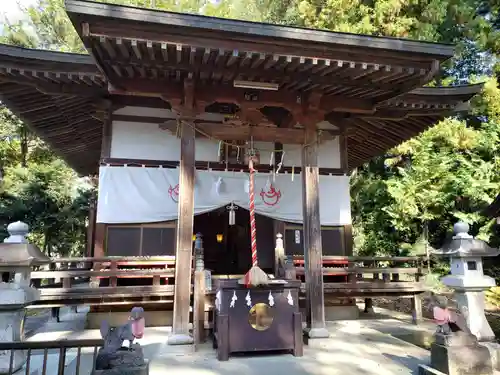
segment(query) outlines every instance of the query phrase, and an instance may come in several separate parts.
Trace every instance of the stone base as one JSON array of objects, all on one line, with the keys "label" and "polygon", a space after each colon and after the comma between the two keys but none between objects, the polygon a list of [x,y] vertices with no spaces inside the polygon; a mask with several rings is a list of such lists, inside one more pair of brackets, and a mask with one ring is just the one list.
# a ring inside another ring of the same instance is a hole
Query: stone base
[{"label": "stone base", "polygon": [[488,348],[480,345],[472,345],[464,346],[460,345],[454,346],[448,346],[436,342],[431,345],[431,367],[443,373],[450,375],[489,375],[493,374],[491,358]]},{"label": "stone base", "polygon": [[124,370],[125,369],[113,370],[93,370],[92,375],[119,375],[117,374],[124,375],[149,375],[149,363],[146,359],[145,364],[146,365],[135,367],[131,367]]},{"label": "stone base", "polygon": [[487,348],[488,348],[491,358],[493,370],[500,371],[500,344],[499,344],[495,342],[482,342],[479,344]]},{"label": "stone base", "polygon": [[194,343],[194,340],[192,336],[185,334],[173,334],[168,337],[168,345],[190,345]]},{"label": "stone base", "polygon": [[[1,342],[14,342],[23,341],[24,335],[22,326],[23,324],[25,313],[24,309],[19,310],[5,311],[0,311],[0,332]],[[9,374],[10,358],[11,351],[7,350],[8,351],[0,351],[0,374]],[[13,369],[12,373],[20,369],[25,364],[26,360],[25,352],[16,350],[13,357]],[[3,308],[6,308],[4,301]]]},{"label": "stone base", "polygon": [[337,306],[325,306],[325,321],[346,320],[355,320],[359,318],[359,308],[355,305],[341,305]]},{"label": "stone base", "polygon": [[[101,312],[89,312],[87,315],[86,329],[100,329],[101,323],[105,319],[113,327],[121,326],[127,322],[130,312],[113,312],[109,313]],[[145,311],[144,315],[145,319],[146,327],[172,326],[173,322],[173,311]]]},{"label": "stone base", "polygon": [[304,330],[304,334],[310,339],[320,339],[329,338],[330,334],[326,328],[305,328]]},{"label": "stone base", "polygon": [[418,370],[418,375],[447,375],[442,372],[431,367],[426,365],[419,365]]},{"label": "stone base", "polygon": [[0,354],[0,375],[9,374],[13,374],[17,371],[23,367],[26,362],[26,357],[24,351],[15,350],[14,355],[12,372],[9,371],[10,363],[10,359],[11,351],[5,351],[5,354]]}]

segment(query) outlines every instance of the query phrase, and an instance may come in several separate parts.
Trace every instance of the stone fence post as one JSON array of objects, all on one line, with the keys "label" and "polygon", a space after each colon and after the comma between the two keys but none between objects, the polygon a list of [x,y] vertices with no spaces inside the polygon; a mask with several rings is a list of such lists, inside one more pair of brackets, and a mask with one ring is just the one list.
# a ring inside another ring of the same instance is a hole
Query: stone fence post
[{"label": "stone fence post", "polygon": [[[18,221],[8,225],[7,229],[9,236],[0,246],[0,272],[5,276],[0,284],[0,342],[24,341],[23,325],[25,314],[25,307],[39,298],[39,292],[34,288],[30,287],[30,276],[32,267],[50,263],[50,259],[41,252],[36,246],[29,244],[26,238],[29,228],[27,224]],[[26,362],[26,357],[24,351],[15,351],[11,362],[11,351],[0,351],[0,374],[8,374],[13,373],[20,369]]]},{"label": "stone fence post", "polygon": [[206,285],[204,265],[204,254],[202,234],[197,232],[194,246],[195,258],[194,285],[193,291],[194,295],[193,302],[194,300],[193,313],[193,333],[195,346],[205,341],[205,303]]}]

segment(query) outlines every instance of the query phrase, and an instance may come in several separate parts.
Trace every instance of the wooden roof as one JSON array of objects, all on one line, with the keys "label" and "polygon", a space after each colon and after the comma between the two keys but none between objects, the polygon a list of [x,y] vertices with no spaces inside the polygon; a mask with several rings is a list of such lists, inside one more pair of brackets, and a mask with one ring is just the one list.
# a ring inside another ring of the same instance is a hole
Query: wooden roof
[{"label": "wooden roof", "polygon": [[[251,122],[252,132],[282,143],[302,143],[301,115],[305,104],[314,105],[314,113],[321,113],[321,128],[325,134],[337,135],[340,131],[347,135],[349,167],[355,167],[420,132],[448,114],[464,109],[464,104],[481,89],[481,85],[447,88],[421,88],[437,73],[440,63],[452,56],[453,46],[388,38],[372,37],[255,23],[149,10],[82,1],[66,0],[67,12],[89,52],[88,56],[27,49],[0,45],[0,98],[73,166],[79,173],[94,173],[98,166],[105,113],[103,108],[113,103],[114,107],[134,104],[149,107],[177,108],[185,97],[185,81],[195,82],[195,99],[197,112],[215,112],[231,114],[233,119],[224,124],[200,124],[205,132],[229,139],[239,136],[248,128],[234,128]],[[257,91],[233,87],[234,79],[279,84],[279,91]],[[165,119],[157,119],[160,125]],[[232,131],[225,134],[230,125]]]}]

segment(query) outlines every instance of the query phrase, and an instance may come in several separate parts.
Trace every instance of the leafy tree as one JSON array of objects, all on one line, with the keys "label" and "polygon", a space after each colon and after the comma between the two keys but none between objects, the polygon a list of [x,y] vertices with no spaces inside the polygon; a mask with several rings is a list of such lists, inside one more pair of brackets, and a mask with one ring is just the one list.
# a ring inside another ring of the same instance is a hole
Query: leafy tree
[{"label": "leafy tree", "polygon": [[[84,247],[90,190],[81,184],[81,180],[64,162],[54,155],[47,145],[31,132],[27,126],[2,105],[0,109],[0,170],[1,174],[0,199],[0,241],[6,236],[5,228],[11,222],[18,220],[24,221],[30,225],[30,235],[33,242],[50,255],[63,255],[76,254]],[[83,46],[67,17],[63,7],[63,0],[39,0],[38,4],[25,10],[29,17],[30,27],[22,23],[7,26],[4,35],[0,38],[2,42],[25,47],[52,49],[61,51],[84,52]]]},{"label": "leafy tree", "polygon": [[491,79],[486,83],[483,94],[475,100],[473,110],[467,118],[448,118],[416,137],[391,150],[389,154],[365,165],[353,179],[353,210],[357,231],[363,234],[365,240],[359,244],[359,251],[369,253],[384,251],[396,255],[420,239],[425,227],[429,228],[431,246],[440,247],[449,234],[449,230],[456,221],[462,220],[472,224],[473,231],[485,240],[489,240],[493,223],[486,219],[482,212],[500,190],[500,124],[498,120],[500,92],[495,79]]}]

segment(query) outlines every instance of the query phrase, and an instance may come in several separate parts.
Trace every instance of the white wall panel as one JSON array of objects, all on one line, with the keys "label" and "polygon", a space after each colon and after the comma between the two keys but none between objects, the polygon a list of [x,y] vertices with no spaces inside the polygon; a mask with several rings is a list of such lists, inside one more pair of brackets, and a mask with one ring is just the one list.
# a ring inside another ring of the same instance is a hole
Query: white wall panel
[{"label": "white wall panel", "polygon": [[[112,127],[111,158],[143,159],[150,160],[179,160],[180,156],[180,140],[171,134],[169,131],[160,129],[157,124],[134,122],[113,121]],[[196,160],[203,161],[218,161],[218,154],[217,150],[218,142],[197,137],[195,150]]]},{"label": "white wall panel", "polygon": [[[180,160],[180,140],[165,130],[160,129],[158,124],[135,122],[113,121],[112,131],[111,158],[143,159],[150,160]],[[333,140],[322,142],[319,147],[319,166],[323,168],[340,168],[340,160],[339,141],[337,137]],[[114,115],[139,116],[165,118],[173,118],[171,110],[158,108],[134,107],[129,106],[116,110]],[[218,152],[218,141],[201,138],[196,138],[196,160],[215,162],[219,161]],[[301,145],[284,145],[284,166],[301,166]],[[260,150],[261,163],[268,165],[275,145],[271,142],[255,142],[255,147]]]}]

